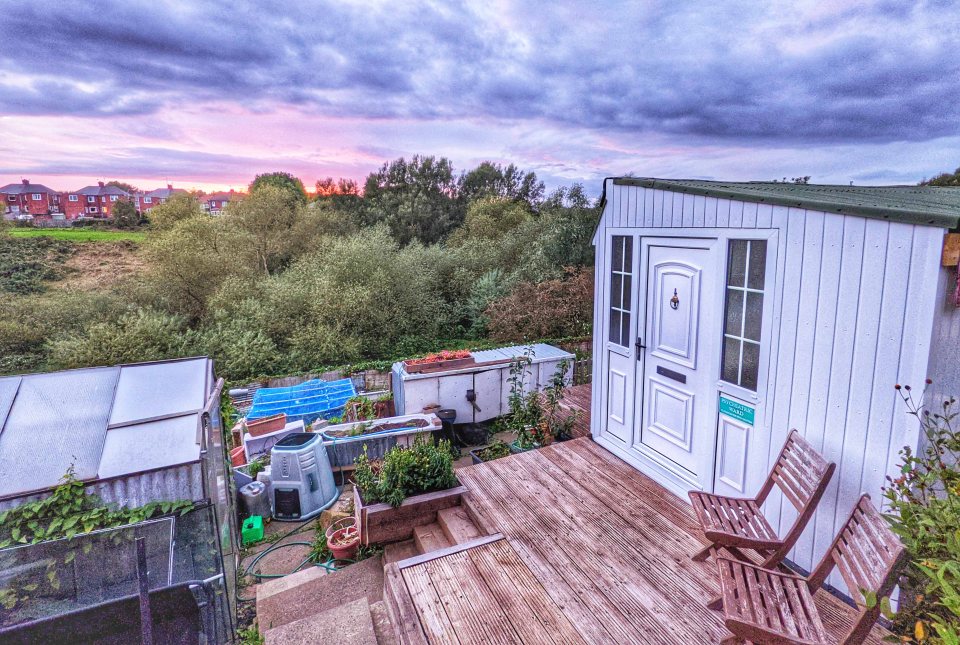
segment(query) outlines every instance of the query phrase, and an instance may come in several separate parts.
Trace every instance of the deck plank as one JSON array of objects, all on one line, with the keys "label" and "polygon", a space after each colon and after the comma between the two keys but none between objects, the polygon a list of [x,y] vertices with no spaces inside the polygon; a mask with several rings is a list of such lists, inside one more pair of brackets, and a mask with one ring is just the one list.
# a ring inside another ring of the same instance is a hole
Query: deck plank
[{"label": "deck plank", "polygon": [[[419,611],[421,602],[434,603],[427,613],[441,609],[443,616],[431,615],[432,629],[424,625],[429,642],[534,642],[538,643],[637,642],[665,645],[675,643],[715,643],[728,635],[719,613],[707,609],[706,604],[719,593],[718,572],[712,559],[696,564],[689,557],[705,543],[688,502],[669,493],[658,484],[585,437],[457,471],[461,481],[469,490],[463,500],[476,524],[487,533],[501,533],[506,537],[403,570]],[[827,632],[840,637],[848,627],[853,610],[823,591],[814,596]],[[867,643],[880,645],[884,632],[876,628]],[[446,641],[434,638],[437,629],[451,629]]]}]

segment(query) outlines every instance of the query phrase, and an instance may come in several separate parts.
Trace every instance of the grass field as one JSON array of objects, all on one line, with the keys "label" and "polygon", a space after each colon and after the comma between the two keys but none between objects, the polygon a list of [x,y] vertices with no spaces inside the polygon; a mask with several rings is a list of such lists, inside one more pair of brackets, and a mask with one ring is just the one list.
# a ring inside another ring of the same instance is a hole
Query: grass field
[{"label": "grass field", "polygon": [[74,229],[62,229],[50,228],[46,229],[36,228],[15,228],[10,231],[11,236],[22,238],[47,237],[55,239],[73,242],[92,242],[128,240],[140,243],[145,237],[145,232],[129,231],[105,230],[80,228]]}]

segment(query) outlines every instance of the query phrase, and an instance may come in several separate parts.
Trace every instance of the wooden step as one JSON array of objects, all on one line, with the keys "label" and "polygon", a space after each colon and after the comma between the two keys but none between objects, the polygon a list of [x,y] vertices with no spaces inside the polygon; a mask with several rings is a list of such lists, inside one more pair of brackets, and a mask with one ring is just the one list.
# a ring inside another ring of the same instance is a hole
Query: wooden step
[{"label": "wooden step", "polygon": [[328,645],[378,645],[378,639],[368,601],[364,596],[358,599],[268,630],[264,634],[264,645],[302,645],[319,642],[322,633],[322,642]]},{"label": "wooden step", "polygon": [[390,543],[384,546],[383,560],[385,565],[394,562],[412,557],[418,554],[417,546],[413,539]]},{"label": "wooden step", "polygon": [[452,544],[438,523],[433,523],[427,525],[419,526],[414,529],[414,539],[419,553],[424,554],[451,546]]},{"label": "wooden step", "polygon": [[471,519],[464,507],[460,506],[456,506],[440,510],[437,515],[438,523],[446,536],[453,544],[461,544],[481,536],[481,532]]}]

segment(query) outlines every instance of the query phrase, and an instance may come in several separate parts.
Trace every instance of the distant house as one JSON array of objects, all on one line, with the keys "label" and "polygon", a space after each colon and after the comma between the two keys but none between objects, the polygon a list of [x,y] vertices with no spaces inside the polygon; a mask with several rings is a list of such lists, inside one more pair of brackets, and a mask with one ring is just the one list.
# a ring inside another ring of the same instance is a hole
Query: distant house
[{"label": "distant house", "polygon": [[88,186],[73,192],[64,193],[64,200],[66,219],[74,219],[78,217],[106,218],[111,216],[112,206],[121,199],[129,199],[133,197],[129,193],[115,186],[107,185],[101,181],[96,185]]},{"label": "distant house", "polygon": [[225,192],[216,192],[206,196],[202,200],[202,206],[206,212],[212,215],[220,215],[228,203],[242,198],[243,194],[232,190]]},{"label": "distant house", "polygon": [[34,216],[43,217],[54,217],[59,215],[62,219],[61,197],[58,192],[43,185],[31,183],[28,179],[22,179],[20,183],[7,185],[0,188],[0,197],[2,195],[4,219],[14,219]]},{"label": "distant house", "polygon": [[170,183],[166,187],[143,193],[138,193],[135,204],[139,213],[147,213],[155,206],[165,202],[174,195],[180,193],[187,193],[182,189],[174,189]]}]

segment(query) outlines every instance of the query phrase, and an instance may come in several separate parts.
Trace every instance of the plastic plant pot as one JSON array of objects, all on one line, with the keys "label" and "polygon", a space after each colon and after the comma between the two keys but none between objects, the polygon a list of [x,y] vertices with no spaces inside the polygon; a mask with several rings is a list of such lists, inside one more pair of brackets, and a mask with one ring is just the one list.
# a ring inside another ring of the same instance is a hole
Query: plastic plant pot
[{"label": "plastic plant pot", "polygon": [[355,558],[360,542],[360,534],[354,517],[346,517],[330,525],[326,530],[327,545],[332,555],[335,560],[351,560]]}]

